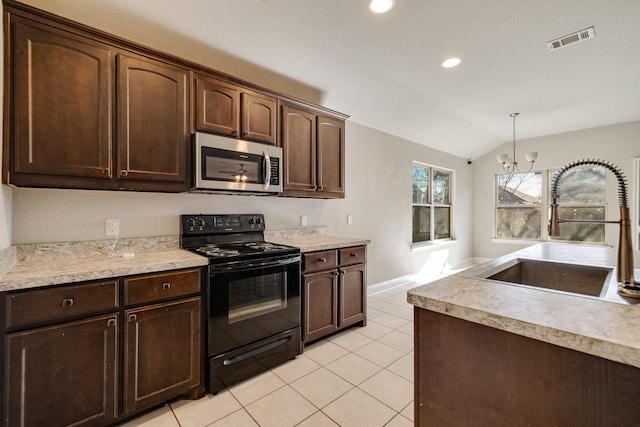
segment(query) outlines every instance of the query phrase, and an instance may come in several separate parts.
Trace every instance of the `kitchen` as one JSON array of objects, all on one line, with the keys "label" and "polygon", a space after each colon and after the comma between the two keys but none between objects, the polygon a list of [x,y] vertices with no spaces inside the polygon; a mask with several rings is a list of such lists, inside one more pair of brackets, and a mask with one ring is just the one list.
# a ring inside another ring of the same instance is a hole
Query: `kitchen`
[{"label": "kitchen", "polygon": [[[3,187],[2,209],[4,213],[0,243],[4,247],[21,244],[104,239],[104,222],[106,218],[120,218],[120,237],[146,237],[179,234],[179,214],[199,212],[264,213],[269,229],[275,230],[299,227],[304,216],[308,226],[329,226],[331,234],[371,239],[368,249],[368,284],[372,285],[402,283],[402,278],[419,273],[426,277],[473,263],[475,258],[492,258],[525,246],[493,240],[493,176],[500,171],[494,156],[508,149],[510,142],[492,149],[480,156],[456,156],[430,147],[432,140],[424,145],[347,119],[346,126],[346,198],[333,200],[184,194],[171,194],[18,188]],[[325,105],[320,91],[241,59],[214,50],[197,41],[179,37],[140,17],[130,16],[128,24],[104,17],[100,13],[55,3],[34,1],[28,3],[53,12],[158,49],[165,50],[255,82]],[[598,122],[571,132],[562,132],[518,141],[519,152],[539,151],[536,169],[556,168],[582,157],[603,158],[621,167],[629,178],[633,176],[633,158],[639,155],[636,142],[640,129],[637,112],[630,108],[628,115],[610,123]],[[413,161],[420,161],[455,171],[455,211],[451,227],[455,240],[433,247],[411,250],[410,168]],[[500,143],[511,139],[507,110],[497,118],[503,128]],[[527,111],[523,107],[519,125],[526,126]],[[516,98],[502,108],[512,109]],[[354,117],[359,112],[344,110]],[[467,164],[467,157],[472,157],[472,165]],[[448,129],[457,128],[455,120]],[[480,136],[485,132],[473,128]]]}]

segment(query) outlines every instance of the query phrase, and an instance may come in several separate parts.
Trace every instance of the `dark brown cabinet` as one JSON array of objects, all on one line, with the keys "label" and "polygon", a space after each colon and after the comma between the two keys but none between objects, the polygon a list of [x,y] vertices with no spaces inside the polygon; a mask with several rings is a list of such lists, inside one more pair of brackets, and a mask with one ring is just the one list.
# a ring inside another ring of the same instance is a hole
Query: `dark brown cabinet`
[{"label": "dark brown cabinet", "polygon": [[186,298],[184,297],[200,293],[200,269],[192,269],[175,272],[148,274],[126,278],[124,282],[125,305],[131,307],[124,312],[125,321],[124,344],[124,399],[125,413],[130,414],[150,407],[182,394],[199,385],[201,378],[201,299],[199,295]]},{"label": "dark brown cabinet", "polygon": [[343,249],[311,252],[303,254],[303,340],[307,343],[318,339],[352,325],[359,323],[364,326],[366,322],[366,246],[357,246]]},{"label": "dark brown cabinet", "polygon": [[112,176],[112,142],[113,124],[115,53],[109,46],[75,35],[54,30],[48,27],[14,17],[11,26],[11,74],[4,76],[12,81],[11,107],[13,115],[11,119],[11,167],[9,182],[16,185],[55,186],[95,182],[95,186],[107,186]]},{"label": "dark brown cabinet", "polygon": [[212,132],[232,137],[245,139],[272,144],[276,144],[277,128],[277,100],[270,96],[245,89],[227,82],[203,76],[195,76],[196,103],[195,124],[197,130],[208,132]]},{"label": "dark brown cabinet", "polygon": [[118,91],[117,132],[117,178],[120,182],[119,186],[132,189],[144,189],[150,186],[144,183],[153,183],[157,188],[167,191],[185,191],[188,187],[187,162],[190,140],[187,118],[188,106],[187,88],[188,74],[186,70],[143,57],[119,54],[118,59],[117,87]]},{"label": "dark brown cabinet", "polygon": [[4,178],[5,182],[16,185],[69,188],[146,190],[175,192],[187,190],[189,185],[187,166],[189,149],[187,71],[150,58],[124,53],[116,48],[81,35],[61,30],[10,14],[11,37],[9,46],[12,63],[9,69],[10,107],[9,154],[9,172]]},{"label": "dark brown cabinet", "polygon": [[343,198],[345,193],[344,178],[345,156],[345,129],[344,120],[337,119],[283,103],[282,108],[282,146],[284,151],[285,167],[283,176],[284,195],[302,197],[335,198]]},{"label": "dark brown cabinet", "polygon": [[117,314],[61,324],[54,327],[41,328],[8,335],[6,341],[8,360],[5,382],[7,408],[6,425],[50,426],[54,425],[105,425],[115,420],[117,412],[117,371],[116,367],[117,353]]},{"label": "dark brown cabinet", "polygon": [[101,281],[9,292],[0,295],[0,302],[4,310],[4,359],[2,399],[3,425],[61,426],[65,425],[104,426],[180,396],[196,398],[204,395],[202,368],[203,353],[202,339],[201,270],[194,268]]}]

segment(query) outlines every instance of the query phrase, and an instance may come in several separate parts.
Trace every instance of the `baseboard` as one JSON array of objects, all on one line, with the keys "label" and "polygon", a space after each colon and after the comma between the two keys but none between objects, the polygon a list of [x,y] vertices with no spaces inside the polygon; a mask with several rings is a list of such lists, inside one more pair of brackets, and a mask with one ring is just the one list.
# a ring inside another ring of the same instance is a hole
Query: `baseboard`
[{"label": "baseboard", "polygon": [[407,275],[401,277],[378,283],[367,287],[367,295],[369,296],[374,295],[378,293],[384,292],[395,288],[412,284],[419,285],[415,280],[415,275]]}]

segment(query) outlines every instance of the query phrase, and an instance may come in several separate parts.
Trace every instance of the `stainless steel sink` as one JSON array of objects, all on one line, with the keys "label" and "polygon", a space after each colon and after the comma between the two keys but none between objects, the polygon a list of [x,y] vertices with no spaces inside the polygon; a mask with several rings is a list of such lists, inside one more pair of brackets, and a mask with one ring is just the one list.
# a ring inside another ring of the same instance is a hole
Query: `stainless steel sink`
[{"label": "stainless steel sink", "polygon": [[475,277],[521,285],[569,293],[599,297],[603,297],[607,294],[608,285],[613,269],[601,267],[526,259],[517,258],[488,271],[481,271],[479,275],[474,274]]}]

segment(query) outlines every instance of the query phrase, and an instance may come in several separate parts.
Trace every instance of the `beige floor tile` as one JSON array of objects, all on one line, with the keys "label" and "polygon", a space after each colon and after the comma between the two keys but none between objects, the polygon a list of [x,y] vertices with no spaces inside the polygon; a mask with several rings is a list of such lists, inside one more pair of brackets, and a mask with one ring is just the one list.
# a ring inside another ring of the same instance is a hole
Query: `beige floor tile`
[{"label": "beige floor tile", "polygon": [[212,424],[206,427],[260,427],[247,412],[245,409],[241,409]]},{"label": "beige floor tile", "polygon": [[374,309],[376,308],[367,307],[367,319],[370,320],[375,318],[383,314],[385,314],[385,312],[380,310]]},{"label": "beige floor tile", "polygon": [[414,380],[414,352],[409,352],[394,362],[390,365],[385,368],[392,372],[397,374],[406,379],[413,382]]},{"label": "beige floor tile", "polygon": [[201,399],[192,401],[188,400],[181,400],[170,405],[182,427],[199,427],[206,426],[242,408],[240,404],[226,389],[215,395],[208,394]]},{"label": "beige floor tile", "polygon": [[339,425],[345,427],[379,427],[383,426],[395,416],[396,412],[358,388],[355,388],[350,391],[323,409],[323,412],[326,414]]},{"label": "beige floor tile", "polygon": [[369,299],[367,302],[367,307],[368,309],[372,308],[381,311],[385,313],[391,312],[396,309],[397,309],[398,305],[383,300],[373,299]]},{"label": "beige floor tile", "polygon": [[287,362],[271,370],[286,383],[292,382],[322,367],[321,365],[303,354],[294,359]]},{"label": "beige floor tile", "polygon": [[414,336],[396,330],[385,335],[378,340],[380,342],[388,345],[404,352],[408,352],[413,350],[414,344]]},{"label": "beige floor tile", "polygon": [[286,385],[286,383],[271,371],[268,371],[250,379],[231,387],[229,390],[238,401],[244,406],[246,406],[251,403]]},{"label": "beige floor tile", "polygon": [[381,370],[381,367],[353,353],[350,353],[345,356],[330,363],[325,367],[354,385],[358,385]]},{"label": "beige floor tile", "polygon": [[383,370],[367,380],[360,384],[359,388],[382,402],[396,411],[399,412],[407,406],[412,400],[414,396],[414,388],[413,383],[387,370]]},{"label": "beige floor tile", "polygon": [[403,416],[399,414],[398,413],[387,425],[386,423],[385,427],[413,427],[414,423]]},{"label": "beige floor tile", "polygon": [[400,413],[402,415],[408,419],[412,422],[414,422],[414,403],[413,401],[403,409]]},{"label": "beige floor tile", "polygon": [[262,427],[285,427],[294,426],[307,418],[317,411],[315,407],[288,385],[247,406],[246,409],[249,413],[258,423]]},{"label": "beige floor tile", "polygon": [[368,337],[358,333],[358,331],[362,327],[352,327],[338,334],[333,335],[329,337],[330,341],[350,351],[354,351],[354,350],[372,342],[373,340]]},{"label": "beige floor tile", "polygon": [[310,417],[304,420],[304,421],[297,425],[297,427],[341,427],[334,423],[330,418],[320,411],[318,411]]},{"label": "beige floor tile", "polygon": [[414,313],[413,306],[408,304],[399,307],[399,309],[393,312],[393,315],[397,316],[409,321],[413,321],[414,317]]},{"label": "beige floor tile", "polygon": [[122,427],[177,427],[181,426],[168,405],[137,418],[127,423],[122,425]]},{"label": "beige floor tile", "polygon": [[335,344],[328,340],[323,340],[309,346],[305,346],[304,353],[306,356],[323,366],[325,366],[335,360],[348,354],[348,350]]},{"label": "beige floor tile", "polygon": [[399,331],[413,336],[414,332],[414,325],[413,321],[412,321],[401,327],[396,329],[397,330]]},{"label": "beige floor tile", "polygon": [[411,322],[407,320],[388,313],[383,314],[370,321],[378,323],[393,329],[396,329],[406,325],[406,324]]},{"label": "beige floor tile", "polygon": [[354,353],[382,367],[386,367],[402,357],[405,353],[403,351],[396,349],[378,341],[374,341],[358,349]]},{"label": "beige floor tile", "polygon": [[388,333],[395,329],[390,328],[378,323],[372,322],[367,322],[367,326],[361,328],[357,328],[355,331],[360,334],[368,337],[374,340],[378,339]]},{"label": "beige floor tile", "polygon": [[320,409],[334,400],[354,387],[354,386],[326,368],[321,368],[298,380],[290,384],[295,390]]},{"label": "beige floor tile", "polygon": [[391,294],[382,299],[384,300],[383,301],[389,302],[400,306],[408,305],[407,298],[407,293],[405,292],[397,292],[392,294]]}]

